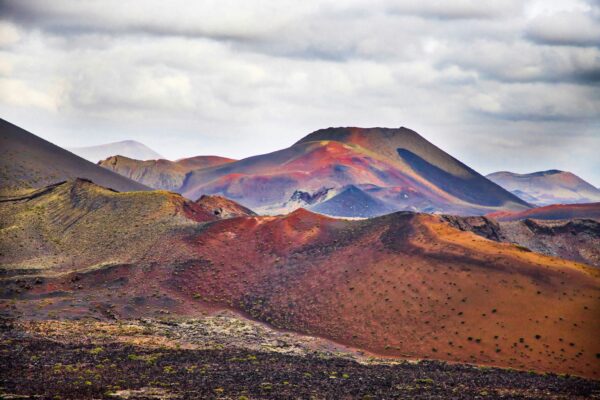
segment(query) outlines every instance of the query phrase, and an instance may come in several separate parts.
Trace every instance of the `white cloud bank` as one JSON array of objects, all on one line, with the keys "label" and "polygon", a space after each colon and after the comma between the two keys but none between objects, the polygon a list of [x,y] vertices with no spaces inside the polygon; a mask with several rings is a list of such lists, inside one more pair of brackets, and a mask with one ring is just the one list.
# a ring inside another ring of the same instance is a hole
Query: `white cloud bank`
[{"label": "white cloud bank", "polygon": [[285,147],[316,128],[342,125],[411,127],[482,172],[504,169],[524,172],[547,168],[569,169],[600,186],[600,89],[600,12],[597,2],[576,0],[429,1],[269,1],[251,0],[227,1],[56,1],[0,0],[0,113],[5,118],[63,146],[87,145],[130,138],[140,140],[171,158],[210,153],[241,157]]}]

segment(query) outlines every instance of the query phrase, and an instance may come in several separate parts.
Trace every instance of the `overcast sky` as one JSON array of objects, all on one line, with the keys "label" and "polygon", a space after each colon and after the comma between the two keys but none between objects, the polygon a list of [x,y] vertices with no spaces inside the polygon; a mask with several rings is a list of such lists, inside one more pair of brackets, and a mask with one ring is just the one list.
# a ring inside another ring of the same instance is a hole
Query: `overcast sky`
[{"label": "overcast sky", "polygon": [[127,139],[139,140],[170,159],[208,153],[239,158],[286,147],[312,131],[329,126],[407,126],[482,173],[504,170],[527,172],[553,168],[570,170],[600,187],[600,8],[598,0],[433,0],[225,1],[63,1],[0,0],[0,116],[62,146],[81,146]]}]

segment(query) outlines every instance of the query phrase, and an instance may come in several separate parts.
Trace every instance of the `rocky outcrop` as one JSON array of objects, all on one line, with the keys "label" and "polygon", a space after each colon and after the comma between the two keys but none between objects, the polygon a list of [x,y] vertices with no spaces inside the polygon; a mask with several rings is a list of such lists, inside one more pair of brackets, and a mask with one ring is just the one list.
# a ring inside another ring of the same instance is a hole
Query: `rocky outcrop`
[{"label": "rocky outcrop", "polygon": [[222,196],[210,195],[202,195],[196,202],[202,209],[217,217],[219,219],[225,219],[239,217],[257,216],[257,214],[253,211],[245,207]]},{"label": "rocky outcrop", "polygon": [[462,231],[470,231],[491,240],[498,241],[503,241],[503,238],[500,225],[497,221],[486,217],[479,217],[475,216],[471,217],[463,217],[448,215],[443,215],[441,218],[452,226]]},{"label": "rocky outcrop", "polygon": [[297,190],[290,196],[289,202],[303,203],[307,205],[311,205],[319,202],[325,199],[332,188],[323,188],[312,193],[307,191]]},{"label": "rocky outcrop", "polygon": [[546,221],[542,220],[526,219],[519,221],[513,221],[499,222],[489,217],[461,217],[445,215],[441,219],[454,227],[463,231],[469,231],[491,240],[516,244],[542,254],[563,258],[595,266],[600,267],[600,222],[591,219],[551,220]]}]

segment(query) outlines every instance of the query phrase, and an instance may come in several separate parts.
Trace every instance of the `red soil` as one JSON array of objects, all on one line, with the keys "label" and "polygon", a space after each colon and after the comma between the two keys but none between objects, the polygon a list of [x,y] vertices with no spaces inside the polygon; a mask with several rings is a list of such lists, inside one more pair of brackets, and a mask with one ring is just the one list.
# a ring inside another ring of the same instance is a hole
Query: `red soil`
[{"label": "red soil", "polygon": [[[244,217],[219,220],[198,205],[163,191],[144,194],[118,194],[77,184],[28,201],[0,206],[0,216],[18,215],[23,228],[13,229],[14,241],[6,241],[2,250],[4,264],[41,265],[54,250],[60,252],[59,264],[44,270],[43,284],[35,285],[26,296],[48,294],[80,297],[73,307],[64,306],[61,313],[80,315],[91,301],[109,313],[131,316],[162,310],[177,313],[194,314],[217,308],[232,308],[276,327],[319,336],[379,354],[395,357],[427,358],[600,377],[600,341],[600,271],[569,261],[548,257],[457,230],[435,216],[401,212],[374,219],[357,221],[337,220],[300,209],[288,215],[276,217]],[[39,232],[56,233],[61,240],[55,249],[45,250],[46,241],[34,239]],[[111,217],[122,225],[105,225]],[[34,301],[30,310],[41,312]]]},{"label": "red soil", "polygon": [[222,193],[229,197],[241,200],[254,207],[284,203],[296,189],[317,190],[323,187],[341,187],[352,184],[365,183],[385,188],[381,193],[374,193],[373,196],[383,196],[382,200],[398,200],[386,195],[388,187],[398,191],[414,194],[414,198],[428,199],[435,204],[443,204],[454,201],[452,197],[434,187],[409,171],[403,171],[383,158],[373,157],[363,148],[334,141],[323,141],[305,146],[304,152],[282,163],[266,164],[243,173],[237,172],[224,175],[212,180],[205,181],[184,193],[188,198],[203,193]]},{"label": "red soil", "polygon": [[174,284],[185,293],[198,293],[207,301],[233,307],[278,327],[326,337],[342,343],[387,355],[438,359],[599,376],[597,355],[600,349],[596,334],[600,329],[598,293],[598,271],[574,263],[522,251],[511,245],[495,243],[468,233],[457,231],[432,216],[418,215],[392,215],[365,222],[349,222],[330,219],[302,210],[281,218],[250,218],[211,225],[203,235],[192,239],[192,244],[202,256],[202,265],[191,266],[174,278]]}]

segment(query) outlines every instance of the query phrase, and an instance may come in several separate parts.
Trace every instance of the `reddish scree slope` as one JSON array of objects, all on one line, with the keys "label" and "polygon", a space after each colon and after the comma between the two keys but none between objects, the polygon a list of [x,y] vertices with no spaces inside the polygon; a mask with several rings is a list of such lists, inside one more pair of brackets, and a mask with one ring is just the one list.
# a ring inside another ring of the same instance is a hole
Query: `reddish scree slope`
[{"label": "reddish scree slope", "polygon": [[212,224],[203,235],[193,238],[191,243],[202,256],[202,263],[189,265],[172,278],[171,284],[192,295],[196,294],[209,301],[231,306],[278,327],[323,336],[380,354],[470,362],[598,376],[598,355],[600,346],[594,334],[599,330],[598,272],[569,262],[522,251],[513,246],[488,241],[469,233],[459,232],[433,216],[409,214],[395,214],[364,222],[344,222],[330,219],[301,210],[281,218],[245,218]]},{"label": "reddish scree slope", "polygon": [[441,150],[413,131],[405,128],[329,128],[313,132],[289,148],[236,161],[222,159],[209,165],[190,167],[178,162],[172,163],[165,160],[151,161],[138,161],[116,156],[102,161],[100,165],[152,187],[176,191],[191,199],[196,199],[205,194],[217,194],[233,199],[263,214],[284,213],[301,206],[310,207],[297,201],[289,203],[291,196],[298,191],[312,194],[327,188],[341,191],[351,184],[359,190],[369,190],[361,198],[375,197],[381,203],[381,207],[369,207],[359,204],[351,208],[358,211],[352,215],[335,213],[336,207],[326,207],[329,215],[363,217],[363,211],[368,211],[368,216],[384,215],[387,210],[404,210],[430,212],[438,211],[470,215],[502,210],[522,210],[528,208],[528,204]]},{"label": "reddish scree slope", "polygon": [[584,204],[562,204],[546,206],[532,209],[520,212],[498,212],[487,215],[499,221],[513,221],[526,219],[555,220],[580,219],[591,219],[600,220],[600,203],[588,203]]},{"label": "reddish scree slope", "polygon": [[[426,358],[577,374],[598,378],[600,345],[596,333],[600,331],[599,270],[571,262],[544,256],[454,229],[437,216],[401,213],[363,221],[337,220],[301,210],[279,217],[242,217],[220,220],[177,195],[161,192],[118,194],[84,183],[65,185],[22,202],[0,203],[1,228],[11,235],[3,244],[0,260],[8,272],[1,285],[4,299],[20,299],[16,304],[6,302],[5,309],[31,303],[30,313],[45,312],[43,297],[50,296],[63,315],[87,316],[91,309],[102,309],[105,315],[151,315],[162,310],[193,315],[206,309],[231,308],[277,327],[320,336],[387,356]],[[25,268],[31,268],[19,279],[10,277]],[[48,267],[36,273],[40,265]]]},{"label": "reddish scree slope", "polygon": [[405,128],[392,129],[382,128],[330,128],[314,132],[287,149],[248,158],[228,164],[196,171],[189,174],[179,192],[189,198],[196,198],[203,194],[220,194],[240,202],[256,210],[271,214],[281,212],[286,208],[282,206],[296,190],[311,192],[324,188],[341,188],[351,185],[372,187],[371,195],[386,203],[395,210],[443,211],[448,213],[479,214],[500,209],[513,209],[520,210],[528,208],[528,204],[487,179],[433,145],[415,132]]},{"label": "reddish scree slope", "polygon": [[[253,157],[226,165],[194,172],[189,177],[180,191],[189,198],[195,198],[204,193],[218,193],[253,207],[272,206],[274,210],[287,201],[295,190],[300,189],[311,192],[326,187],[342,187],[350,184],[367,183],[381,187],[391,187],[418,188],[418,192],[431,203],[440,204],[447,202],[445,195],[418,182],[415,177],[404,174],[387,160],[365,153],[364,149],[333,141],[299,144],[292,148],[261,156]],[[405,204],[412,204],[413,198],[405,200]]]}]

